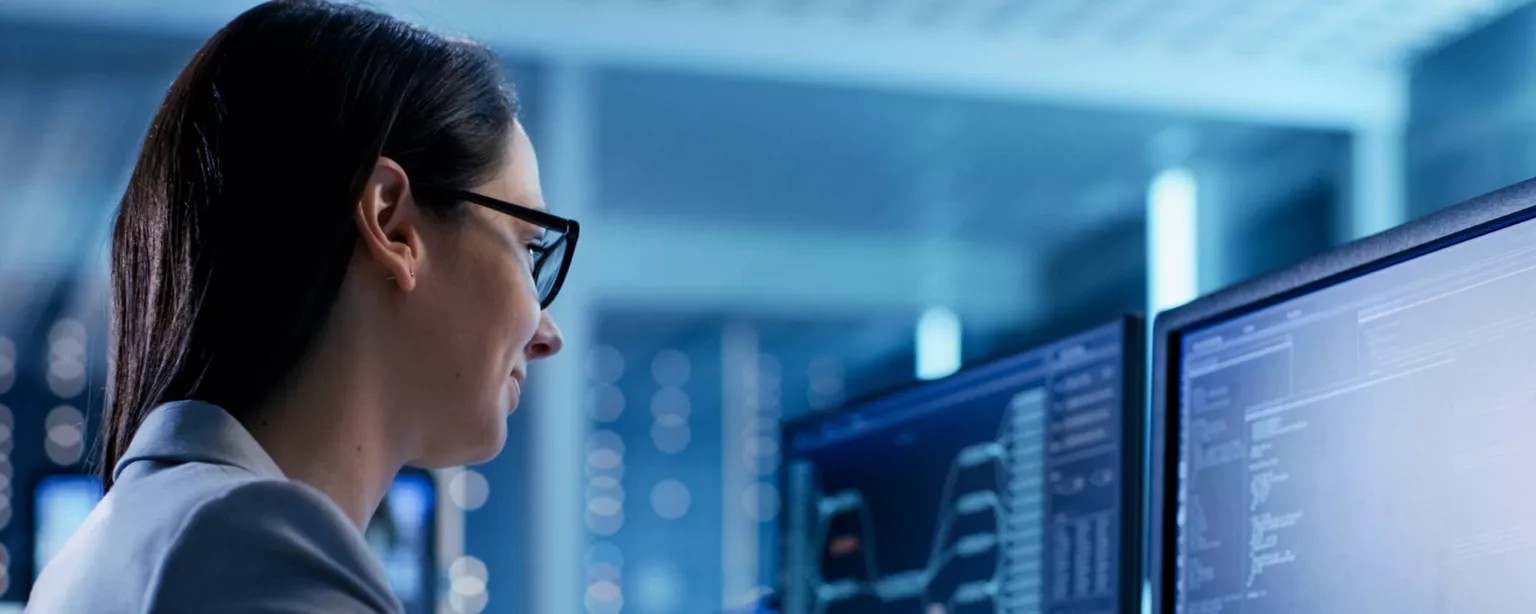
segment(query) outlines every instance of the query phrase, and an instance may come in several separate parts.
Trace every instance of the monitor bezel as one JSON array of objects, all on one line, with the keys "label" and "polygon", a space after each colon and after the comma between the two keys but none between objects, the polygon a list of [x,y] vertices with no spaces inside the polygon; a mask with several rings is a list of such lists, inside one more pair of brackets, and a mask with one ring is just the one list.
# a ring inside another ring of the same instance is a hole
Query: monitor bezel
[{"label": "monitor bezel", "polygon": [[1154,317],[1148,458],[1150,463],[1149,539],[1146,545],[1153,613],[1174,612],[1176,516],[1178,482],[1177,467],[1179,452],[1178,378],[1181,341],[1185,334],[1351,280],[1536,217],[1536,178],[1486,194],[1389,230],[1344,245],[1290,267],[1226,288]]},{"label": "monitor bezel", "polygon": [[[1106,327],[1119,325],[1122,335],[1122,436],[1123,440],[1121,494],[1121,569],[1117,609],[1118,614],[1139,614],[1143,580],[1144,484],[1145,440],[1146,331],[1144,318],[1137,314],[1126,314],[1119,317],[1056,339],[1006,354],[969,366],[954,374],[937,380],[918,382],[848,402],[833,410],[814,413],[785,421],[780,430],[780,449],[784,459],[788,456],[790,434],[894,397],[916,394],[1002,362],[1039,350]],[[774,588],[780,598],[784,594],[787,558],[785,538],[789,514],[781,513],[777,518],[775,535]],[[777,478],[777,487],[781,493],[788,493],[788,474],[780,468]]]}]

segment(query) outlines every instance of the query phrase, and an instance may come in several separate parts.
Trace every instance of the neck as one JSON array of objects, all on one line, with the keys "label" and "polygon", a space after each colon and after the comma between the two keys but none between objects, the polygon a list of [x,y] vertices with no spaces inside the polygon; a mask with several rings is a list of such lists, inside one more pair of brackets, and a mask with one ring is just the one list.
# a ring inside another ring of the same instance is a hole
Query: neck
[{"label": "neck", "polygon": [[291,382],[255,411],[245,425],[289,479],[309,484],[331,498],[359,528],[364,530],[397,473],[403,467],[405,455],[397,450],[382,411],[382,399],[367,391],[380,389],[362,366],[362,361],[349,361],[341,357],[327,357],[323,353],[302,363]]}]

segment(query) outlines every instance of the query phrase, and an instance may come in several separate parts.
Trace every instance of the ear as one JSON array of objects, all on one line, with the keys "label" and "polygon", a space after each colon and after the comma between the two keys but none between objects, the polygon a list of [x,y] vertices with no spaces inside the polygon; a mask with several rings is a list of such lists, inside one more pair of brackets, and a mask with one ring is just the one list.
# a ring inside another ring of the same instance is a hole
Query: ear
[{"label": "ear", "polygon": [[354,217],[359,233],[359,242],[379,271],[380,279],[395,285],[402,291],[408,292],[414,289],[415,279],[424,251],[420,225],[423,221],[420,211],[410,197],[408,177],[401,166],[390,158],[382,157],[377,161],[356,205]]}]

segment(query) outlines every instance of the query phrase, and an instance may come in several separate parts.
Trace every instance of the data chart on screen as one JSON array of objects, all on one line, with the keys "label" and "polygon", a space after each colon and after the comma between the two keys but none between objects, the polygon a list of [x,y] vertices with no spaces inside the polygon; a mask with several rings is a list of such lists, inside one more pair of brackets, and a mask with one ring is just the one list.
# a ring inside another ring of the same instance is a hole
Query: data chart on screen
[{"label": "data chart on screen", "polygon": [[1124,445],[1123,327],[1118,324],[972,370],[949,379],[854,406],[828,419],[790,425],[785,432],[784,610],[789,614],[894,614],[899,613],[1112,614],[1117,611],[1121,559],[1123,480]]}]

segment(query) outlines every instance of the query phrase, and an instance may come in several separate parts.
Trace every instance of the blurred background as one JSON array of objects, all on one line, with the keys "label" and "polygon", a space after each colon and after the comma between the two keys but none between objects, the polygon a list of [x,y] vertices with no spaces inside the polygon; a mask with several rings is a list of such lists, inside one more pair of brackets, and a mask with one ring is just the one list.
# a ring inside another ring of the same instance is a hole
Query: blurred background
[{"label": "blurred background", "polygon": [[[519,92],[553,211],[579,219],[586,230],[573,275],[555,309],[568,338],[564,353],[536,373],[504,454],[484,466],[404,476],[375,536],[393,578],[418,593],[415,612],[722,612],[755,602],[774,582],[779,423],[1137,312],[1155,311],[1536,174],[1536,6],[1514,0],[393,0],[374,5],[436,29],[461,32],[497,48]],[[148,121],[174,75],[209,34],[253,2],[246,0],[0,0],[0,573],[0,598],[24,601],[35,567],[92,499],[71,475],[88,469],[105,371],[106,246],[113,212]]]}]

